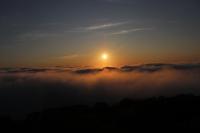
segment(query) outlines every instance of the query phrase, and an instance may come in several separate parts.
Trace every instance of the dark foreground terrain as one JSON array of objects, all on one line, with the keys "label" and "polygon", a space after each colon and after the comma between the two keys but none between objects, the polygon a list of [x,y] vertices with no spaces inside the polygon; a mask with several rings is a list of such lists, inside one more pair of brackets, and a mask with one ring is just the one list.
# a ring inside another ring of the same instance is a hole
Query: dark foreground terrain
[{"label": "dark foreground terrain", "polygon": [[60,108],[48,109],[41,112],[36,112],[31,114],[27,116],[26,120],[22,121],[16,121],[12,120],[8,117],[0,117],[1,125],[1,130],[4,132],[15,132],[17,131],[29,133],[34,132],[34,133],[41,132],[74,132],[78,131],[85,132],[83,131],[92,132],[123,132],[146,131],[157,131],[161,132],[168,131],[200,131],[200,97],[191,95],[182,95],[174,97],[167,98],[161,97],[157,98],[153,98],[142,100],[125,99],[118,103],[111,106],[105,103],[97,103],[93,106],[78,105],[74,106]]}]

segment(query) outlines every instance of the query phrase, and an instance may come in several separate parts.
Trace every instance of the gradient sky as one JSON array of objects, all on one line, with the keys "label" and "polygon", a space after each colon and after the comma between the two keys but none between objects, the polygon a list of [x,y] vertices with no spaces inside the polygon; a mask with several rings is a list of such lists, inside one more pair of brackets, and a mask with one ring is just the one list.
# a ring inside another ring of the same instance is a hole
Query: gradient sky
[{"label": "gradient sky", "polygon": [[70,66],[96,66],[100,64],[99,57],[102,52],[107,52],[110,57],[108,65],[118,66],[122,65],[143,63],[164,62],[199,62],[200,56],[200,0],[0,0],[0,67],[29,66],[55,66],[59,65]]}]

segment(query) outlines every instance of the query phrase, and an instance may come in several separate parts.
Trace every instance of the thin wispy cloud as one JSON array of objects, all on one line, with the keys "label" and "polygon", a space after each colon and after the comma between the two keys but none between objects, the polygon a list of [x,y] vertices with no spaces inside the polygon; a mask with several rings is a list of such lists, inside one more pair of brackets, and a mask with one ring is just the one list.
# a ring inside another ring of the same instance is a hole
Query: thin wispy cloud
[{"label": "thin wispy cloud", "polygon": [[115,4],[119,4],[124,3],[129,4],[136,3],[138,1],[130,0],[104,0],[104,2]]},{"label": "thin wispy cloud", "polygon": [[127,24],[128,23],[130,22],[119,22],[117,23],[109,23],[97,25],[95,25],[84,28],[86,31],[98,30],[105,29],[113,27],[115,27]]},{"label": "thin wispy cloud", "polygon": [[[110,3],[117,2],[122,2],[122,0],[104,0],[107,2],[112,2]],[[125,0],[123,0],[123,1],[124,1]]]},{"label": "thin wispy cloud", "polygon": [[121,0],[104,0],[108,2],[114,2],[119,1]]},{"label": "thin wispy cloud", "polygon": [[123,26],[130,23],[132,21],[126,21],[122,22],[114,22],[106,23],[95,25],[91,25],[83,27],[80,27],[65,31],[65,32],[76,33],[87,32],[100,30],[104,30],[113,28],[121,26]]},{"label": "thin wispy cloud", "polygon": [[20,40],[35,40],[47,38],[57,37],[62,35],[63,34],[58,32],[56,33],[55,33],[47,31],[31,31],[26,33],[20,34],[18,35],[17,39]]},{"label": "thin wispy cloud", "polygon": [[123,30],[111,33],[110,35],[117,35],[128,34],[133,32],[142,31],[151,30],[154,28],[133,28],[135,29]]},{"label": "thin wispy cloud", "polygon": [[61,59],[74,59],[80,56],[77,54],[70,54],[72,55],[67,55],[59,57]]}]

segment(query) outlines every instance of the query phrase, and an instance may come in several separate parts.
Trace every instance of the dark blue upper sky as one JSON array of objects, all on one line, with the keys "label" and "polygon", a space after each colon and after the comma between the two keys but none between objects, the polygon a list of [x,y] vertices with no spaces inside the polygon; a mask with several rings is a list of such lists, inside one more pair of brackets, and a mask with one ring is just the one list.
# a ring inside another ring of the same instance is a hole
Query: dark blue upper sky
[{"label": "dark blue upper sky", "polygon": [[200,48],[200,0],[0,0],[0,66],[26,66],[49,65],[94,65],[94,60],[99,52],[106,51],[112,53],[114,65],[148,62],[198,61]]}]

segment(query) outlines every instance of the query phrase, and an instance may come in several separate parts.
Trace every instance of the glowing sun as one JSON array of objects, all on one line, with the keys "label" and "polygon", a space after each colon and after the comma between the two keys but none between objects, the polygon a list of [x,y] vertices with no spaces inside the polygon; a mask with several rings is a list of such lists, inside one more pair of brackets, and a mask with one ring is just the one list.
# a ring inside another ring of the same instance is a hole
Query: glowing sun
[{"label": "glowing sun", "polygon": [[107,60],[108,58],[108,54],[107,53],[103,53],[101,56],[102,61],[103,60]]}]

